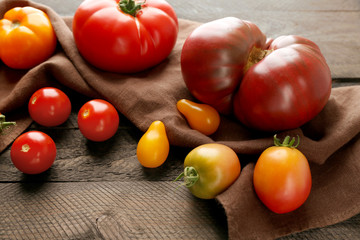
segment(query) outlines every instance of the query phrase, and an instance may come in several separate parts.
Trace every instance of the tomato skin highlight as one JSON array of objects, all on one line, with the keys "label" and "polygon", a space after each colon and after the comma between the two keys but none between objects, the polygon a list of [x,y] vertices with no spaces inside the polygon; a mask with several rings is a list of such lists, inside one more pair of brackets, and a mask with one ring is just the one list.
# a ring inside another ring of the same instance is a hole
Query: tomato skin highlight
[{"label": "tomato skin highlight", "polygon": [[119,126],[119,116],[117,111],[113,105],[106,101],[101,99],[94,99],[85,103],[80,109],[78,115],[78,124],[80,132],[88,139],[97,142],[101,142],[110,139],[116,132]]},{"label": "tomato skin highlight", "polygon": [[51,137],[46,134],[42,132],[36,131],[29,131],[19,136],[13,143],[11,149],[11,159],[15,167],[20,171],[26,174],[38,174],[43,172],[49,169],[52,165],[56,157],[56,146],[54,142]]},{"label": "tomato skin highlight", "polygon": [[165,59],[171,52],[177,40],[178,28],[178,20],[174,10],[165,0],[147,0],[134,16],[123,11],[119,6],[119,0],[85,0],[78,8],[74,14],[73,23],[73,34],[78,50],[85,59],[94,66],[100,69],[107,71],[123,73],[132,73],[141,71],[147,69],[156,65]]},{"label": "tomato skin highlight", "polygon": [[140,139],[137,146],[137,158],[141,165],[147,168],[156,168],[162,165],[166,160],[168,156],[170,147],[166,132],[165,125],[160,121],[154,121],[148,129]]},{"label": "tomato skin highlight", "polygon": [[[239,176],[240,175],[241,167],[239,159],[236,153],[230,148],[225,145],[216,143],[211,143],[198,146],[188,153],[184,161],[184,175],[183,175],[185,184],[194,196],[203,199],[212,199],[232,185]],[[192,167],[198,176],[197,180],[195,182],[191,182],[194,174],[190,173],[187,177],[185,170]],[[182,173],[177,179],[181,178]]]},{"label": "tomato skin highlight", "polygon": [[202,133],[206,135],[210,135],[216,132],[220,124],[220,116],[216,109],[209,105],[196,103],[192,101],[186,99],[182,99],[177,102],[177,108],[185,117],[187,121],[191,128],[197,130]]},{"label": "tomato skin highlight", "polygon": [[8,66],[15,69],[29,69],[39,64],[49,58],[55,50],[57,42],[55,33],[51,23],[46,13],[38,9],[29,6],[25,7],[15,7],[6,12],[4,16],[0,21],[0,59]]},{"label": "tomato skin highlight", "polygon": [[50,87],[46,87],[38,90],[32,95],[29,101],[28,106],[28,110],[30,115],[33,120],[39,124],[44,126],[51,127],[60,125],[65,122],[68,118],[71,112],[71,104],[70,100],[66,94],[59,89]]},{"label": "tomato skin highlight", "polygon": [[260,156],[254,168],[253,182],[255,191],[261,201],[273,212],[281,214],[293,211],[301,206],[307,199],[311,191],[312,180],[310,168],[306,158],[298,149],[294,148],[279,146],[273,146],[266,149]]}]

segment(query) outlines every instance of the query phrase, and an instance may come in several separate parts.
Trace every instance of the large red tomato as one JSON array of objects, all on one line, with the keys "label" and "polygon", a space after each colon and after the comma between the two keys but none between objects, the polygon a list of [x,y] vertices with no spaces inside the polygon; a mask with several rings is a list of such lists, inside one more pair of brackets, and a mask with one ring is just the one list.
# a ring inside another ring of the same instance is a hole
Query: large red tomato
[{"label": "large red tomato", "polygon": [[250,22],[231,17],[210,22],[202,25],[193,31],[184,43],[181,58],[181,67],[184,80],[189,90],[197,99],[214,107],[220,112],[228,114],[233,112],[242,123],[252,128],[268,131],[282,130],[296,128],[310,120],[320,112],[326,104],[331,92],[331,76],[329,68],[318,46],[311,41],[299,36],[282,36],[272,41],[267,39],[257,26]]},{"label": "large red tomato", "polygon": [[171,52],[176,42],[178,30],[178,22],[176,14],[172,7],[164,0],[148,0],[144,1],[124,0],[86,0],[78,7],[73,19],[73,32],[75,41],[81,55],[94,66],[107,71],[127,73],[140,71],[156,65],[165,59]]}]

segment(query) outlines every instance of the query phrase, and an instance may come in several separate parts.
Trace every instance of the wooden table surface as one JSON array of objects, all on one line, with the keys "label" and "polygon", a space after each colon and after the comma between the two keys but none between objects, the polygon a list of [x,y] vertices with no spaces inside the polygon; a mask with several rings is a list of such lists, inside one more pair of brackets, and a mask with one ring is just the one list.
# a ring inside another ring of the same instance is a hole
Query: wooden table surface
[{"label": "wooden table surface", "polygon": [[[188,190],[172,182],[182,169],[183,160],[190,149],[171,147],[169,158],[163,166],[157,169],[146,169],[141,167],[136,158],[137,143],[142,134],[122,115],[118,133],[110,140],[104,143],[94,143],[84,139],[77,126],[76,114],[82,104],[89,99],[73,93],[69,96],[73,101],[73,112],[67,123],[55,128],[44,128],[34,123],[30,128],[43,131],[51,136],[57,144],[58,156],[52,168],[43,174],[32,176],[21,174],[10,162],[10,147],[0,154],[0,239],[227,239],[226,217],[223,210],[215,200],[201,200],[192,196]],[[310,39],[318,44],[327,60],[332,72],[334,87],[356,84],[360,79],[360,0],[301,0],[233,0],[221,1],[201,0],[195,1],[169,0],[180,18],[201,22],[205,22],[228,16],[233,16],[254,22],[269,37],[293,34],[301,35]],[[282,239],[360,239],[360,214],[346,221],[320,229],[313,229],[283,237]],[[35,0],[51,7],[62,16],[72,16],[82,0]]]}]

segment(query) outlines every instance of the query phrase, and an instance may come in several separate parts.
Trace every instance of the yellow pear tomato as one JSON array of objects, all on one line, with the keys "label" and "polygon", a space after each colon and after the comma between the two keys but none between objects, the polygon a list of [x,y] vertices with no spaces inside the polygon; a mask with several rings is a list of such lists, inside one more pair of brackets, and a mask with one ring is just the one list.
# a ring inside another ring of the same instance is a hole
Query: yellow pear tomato
[{"label": "yellow pear tomato", "polygon": [[141,165],[148,168],[155,168],[160,166],[164,163],[167,158],[169,151],[169,143],[166,132],[165,125],[160,121],[154,121],[138,142],[137,149],[137,157]]}]

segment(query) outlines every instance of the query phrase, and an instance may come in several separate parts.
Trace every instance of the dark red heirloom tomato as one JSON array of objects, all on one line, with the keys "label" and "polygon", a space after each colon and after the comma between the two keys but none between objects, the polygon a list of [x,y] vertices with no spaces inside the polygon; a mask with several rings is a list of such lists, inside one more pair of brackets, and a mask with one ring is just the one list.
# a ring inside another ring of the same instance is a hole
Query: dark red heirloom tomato
[{"label": "dark red heirloom tomato", "polygon": [[265,35],[253,23],[235,18],[229,17],[204,24],[194,30],[186,40],[183,47],[181,57],[181,67],[184,80],[189,90],[197,99],[214,107],[221,113],[227,114],[232,113],[246,126],[260,130],[269,131],[292,129],[300,126],[312,119],[323,109],[327,102],[331,92],[331,77],[330,70],[318,46],[311,41],[299,36],[284,36],[271,40],[267,40]]},{"label": "dark red heirloom tomato", "polygon": [[37,174],[41,173],[45,171],[51,167],[56,157],[56,146],[54,142],[51,137],[46,134],[42,132],[36,131],[30,131],[21,135],[16,139],[12,145],[10,155],[11,155],[11,159],[15,167],[22,172],[28,174]]},{"label": "dark red heirloom tomato", "polygon": [[178,22],[176,14],[172,7],[164,0],[148,0],[144,1],[124,0],[85,0],[78,8],[74,14],[73,23],[73,32],[75,41],[81,55],[89,62],[93,65],[103,70],[115,72],[128,73],[141,71],[156,65],[165,59],[171,52],[176,42],[178,31]]},{"label": "dark red heirloom tomato", "polygon": [[71,103],[67,95],[59,89],[51,87],[46,87],[38,90],[32,95],[29,101],[28,106],[28,110],[31,117],[34,121],[41,125],[49,127],[57,126],[65,122],[68,118],[71,112]]},{"label": "dark red heirloom tomato", "polygon": [[116,132],[118,128],[119,124],[119,116],[117,111],[112,104],[104,100],[100,99],[94,99],[84,104],[80,109],[78,115],[78,125],[81,132],[87,139],[98,142],[107,140],[113,136]]}]

